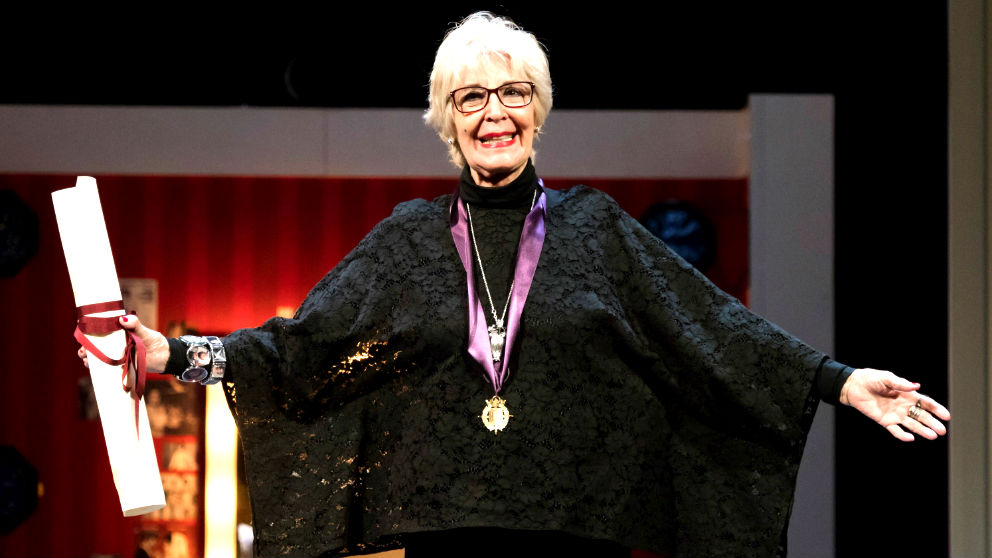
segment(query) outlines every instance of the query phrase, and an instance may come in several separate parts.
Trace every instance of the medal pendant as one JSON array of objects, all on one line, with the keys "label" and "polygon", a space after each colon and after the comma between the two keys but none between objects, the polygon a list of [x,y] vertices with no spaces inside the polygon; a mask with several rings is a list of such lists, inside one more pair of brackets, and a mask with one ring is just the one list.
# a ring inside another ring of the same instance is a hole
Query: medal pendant
[{"label": "medal pendant", "polygon": [[505,404],[505,400],[497,396],[495,396],[487,401],[481,416],[482,421],[486,428],[496,434],[507,426],[509,418],[513,416],[509,412]]},{"label": "medal pendant", "polygon": [[490,326],[488,330],[490,338],[492,355],[494,362],[500,362],[505,340],[505,330],[500,322],[495,325]]}]

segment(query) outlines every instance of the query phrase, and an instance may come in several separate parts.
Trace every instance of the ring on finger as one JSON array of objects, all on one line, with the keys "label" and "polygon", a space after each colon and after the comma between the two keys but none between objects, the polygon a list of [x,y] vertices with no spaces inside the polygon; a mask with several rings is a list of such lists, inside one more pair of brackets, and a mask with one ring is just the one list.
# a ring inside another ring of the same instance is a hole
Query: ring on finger
[{"label": "ring on finger", "polygon": [[918,401],[917,404],[909,408],[908,413],[908,417],[918,421],[922,412],[922,407]]}]

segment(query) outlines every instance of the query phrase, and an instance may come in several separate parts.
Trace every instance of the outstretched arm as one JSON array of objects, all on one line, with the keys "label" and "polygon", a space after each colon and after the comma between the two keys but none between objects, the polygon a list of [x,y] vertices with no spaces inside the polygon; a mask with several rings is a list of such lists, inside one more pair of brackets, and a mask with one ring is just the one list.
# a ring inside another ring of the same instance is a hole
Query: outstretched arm
[{"label": "outstretched arm", "polygon": [[888,371],[869,369],[856,369],[843,386],[840,396],[840,403],[853,407],[885,428],[897,439],[908,442],[915,440],[913,433],[932,440],[948,432],[941,420],[948,421],[951,417],[947,409],[932,399],[918,392],[920,384],[911,382]]}]

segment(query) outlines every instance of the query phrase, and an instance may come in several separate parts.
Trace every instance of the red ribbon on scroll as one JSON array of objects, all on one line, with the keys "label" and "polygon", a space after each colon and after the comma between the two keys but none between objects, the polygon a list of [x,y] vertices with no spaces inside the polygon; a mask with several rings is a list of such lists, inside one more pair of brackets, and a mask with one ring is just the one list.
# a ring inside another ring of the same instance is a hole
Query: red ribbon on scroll
[{"label": "red ribbon on scroll", "polygon": [[[98,335],[110,333],[119,329],[124,329],[118,321],[121,316],[97,317],[86,314],[125,309],[122,301],[113,301],[86,305],[77,307],[77,325],[74,335],[75,339],[93,355],[104,363],[122,366],[122,386],[125,391],[134,391],[135,419],[136,431],[139,426],[139,402],[144,393],[146,376],[146,350],[142,341],[133,331],[124,330],[129,335],[124,353],[120,359],[112,359],[107,356],[88,340],[85,335]],[[134,385],[129,389],[127,385],[127,379],[129,367],[134,367],[136,373]]]}]

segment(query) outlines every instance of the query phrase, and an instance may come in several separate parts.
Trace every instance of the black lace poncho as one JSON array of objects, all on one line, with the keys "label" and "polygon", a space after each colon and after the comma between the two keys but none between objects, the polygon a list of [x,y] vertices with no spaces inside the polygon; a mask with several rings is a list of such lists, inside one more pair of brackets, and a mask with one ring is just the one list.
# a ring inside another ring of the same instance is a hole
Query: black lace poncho
[{"label": "black lace poncho", "polygon": [[[487,431],[478,417],[493,390],[467,351],[466,277],[448,229],[451,196],[403,203],[313,288],[293,319],[273,318],[259,328],[236,331],[224,340],[230,364],[224,385],[243,441],[258,555],[359,554],[403,546],[403,533],[481,526],[559,531],[682,556],[784,554],[783,544],[801,453],[817,402],[814,380],[820,368],[839,366],[757,315],[715,287],[599,191],[580,186],[564,191],[548,190],[547,236],[523,315],[520,339],[503,393],[513,417],[499,436]],[[471,207],[480,244],[493,295],[501,309],[511,276],[497,252],[511,262],[530,195],[525,206]],[[479,291],[488,315],[488,298]]]}]

